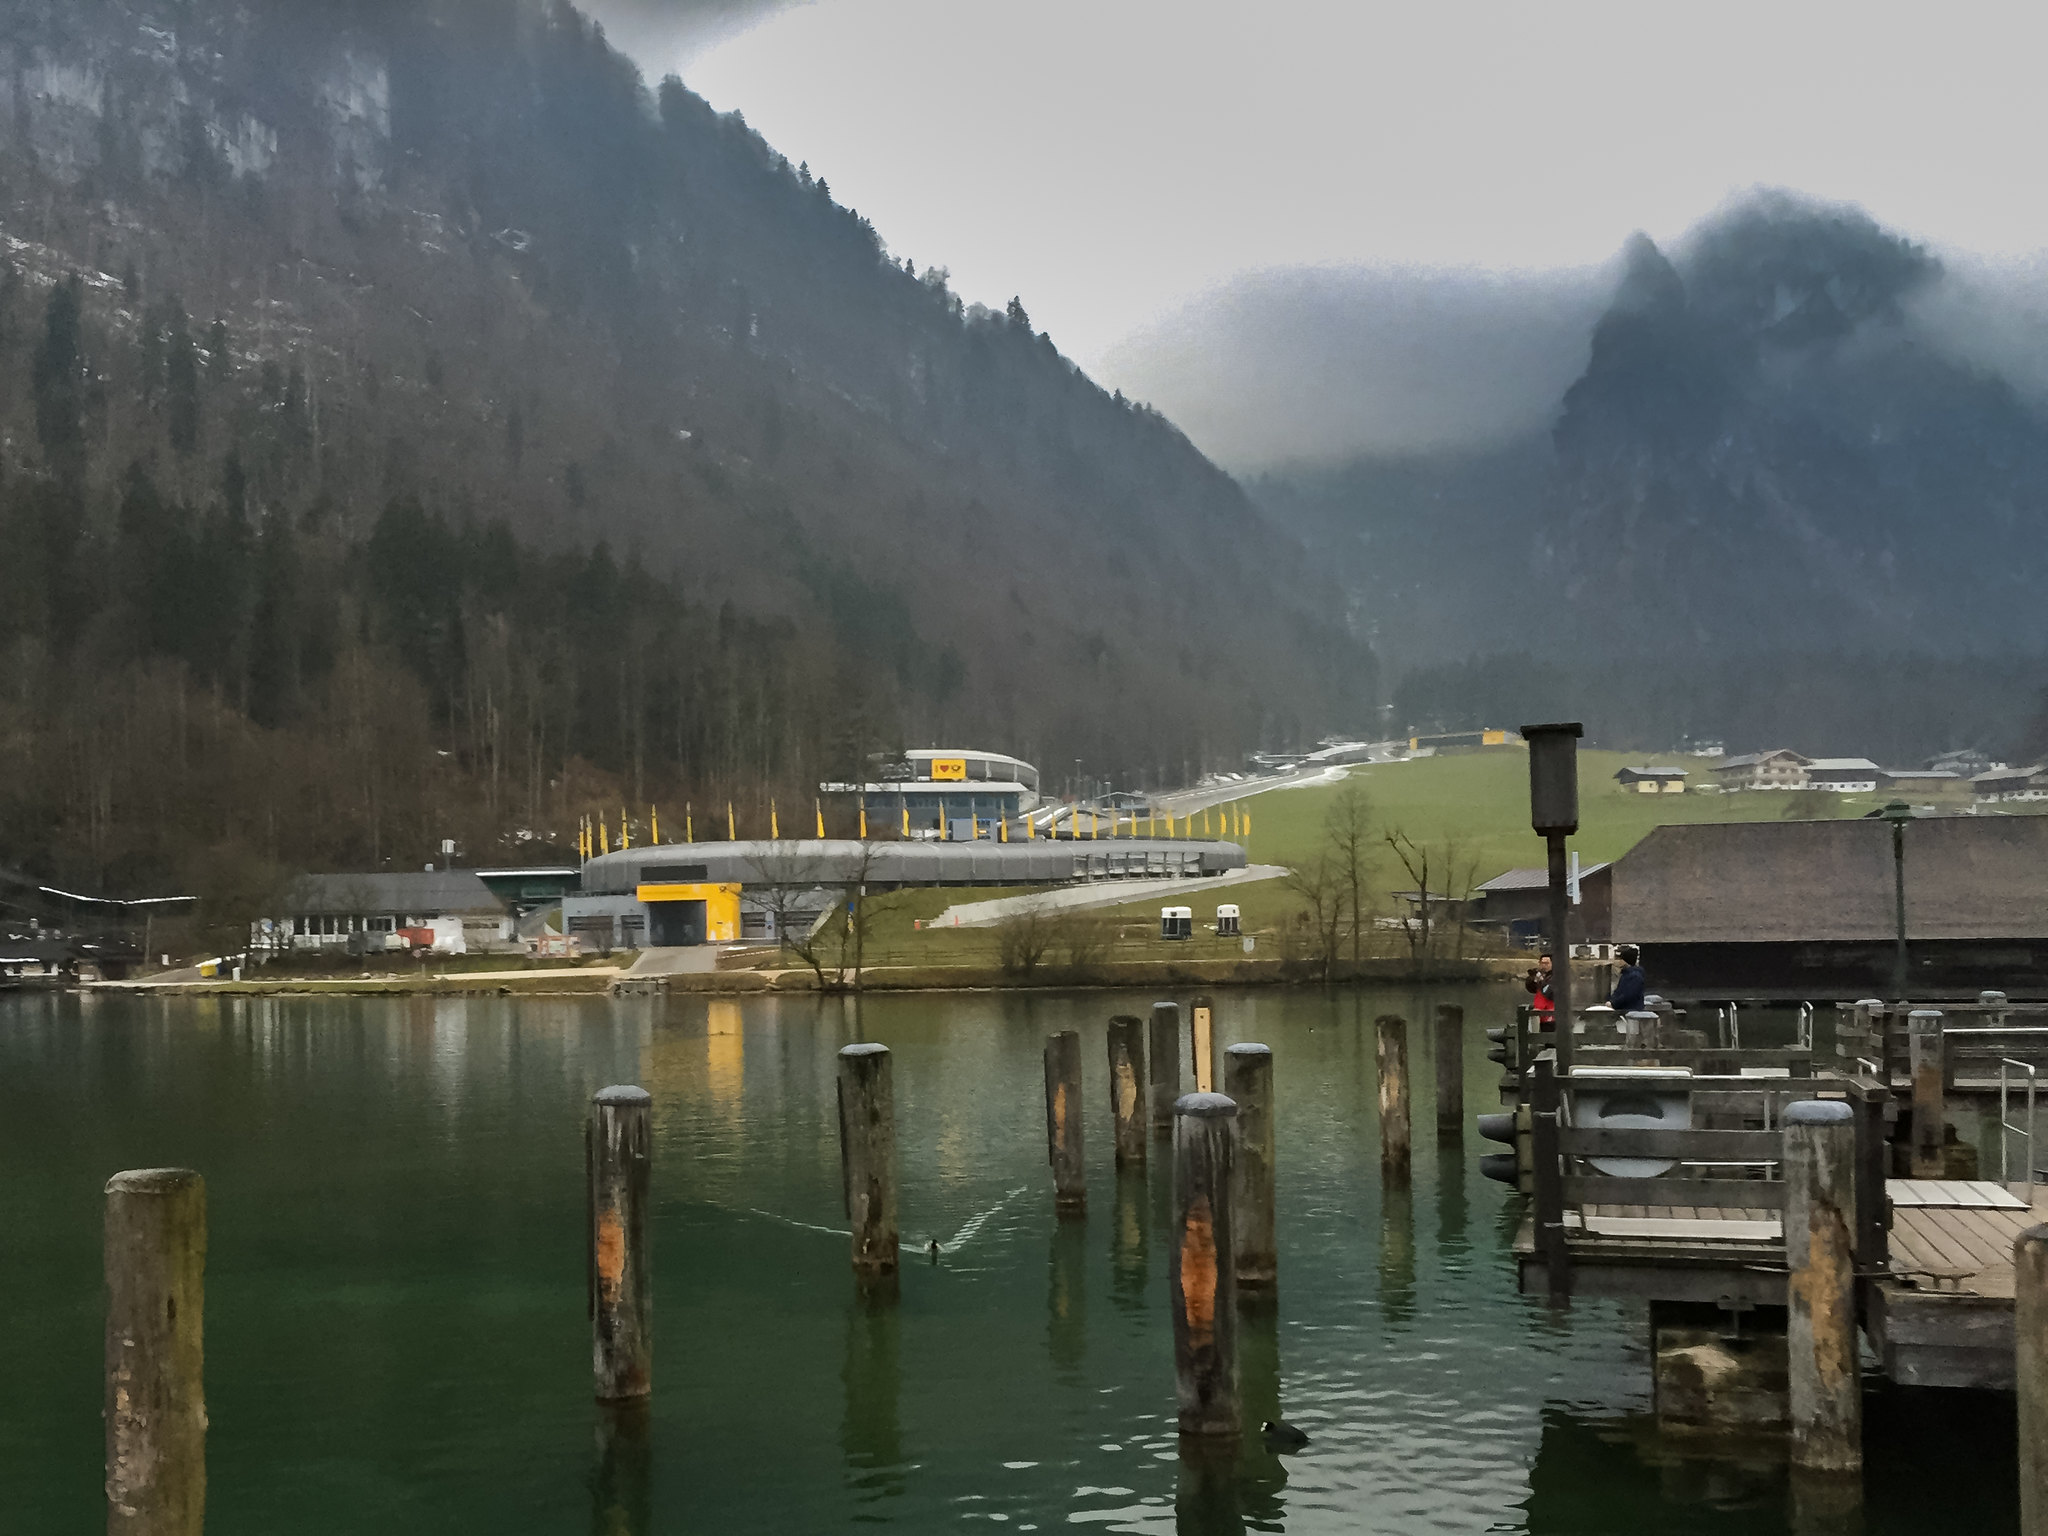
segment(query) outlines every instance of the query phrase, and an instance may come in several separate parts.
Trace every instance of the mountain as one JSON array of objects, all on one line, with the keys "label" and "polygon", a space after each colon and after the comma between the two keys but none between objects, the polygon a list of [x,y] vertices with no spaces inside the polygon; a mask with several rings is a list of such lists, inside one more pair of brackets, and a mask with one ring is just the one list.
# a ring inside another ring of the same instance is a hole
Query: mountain
[{"label": "mountain", "polygon": [[1508,441],[1379,454],[1261,476],[1256,492],[1269,510],[1343,567],[1362,629],[1409,673],[1396,707],[1425,725],[1467,715],[1481,676],[1486,697],[1535,695],[1588,716],[1610,740],[1660,747],[1687,736],[1910,756],[1957,744],[2003,747],[2017,738],[2048,654],[2048,421],[2035,399],[1941,328],[1948,276],[1938,258],[1854,210],[1759,193],[1720,212],[1668,252],[1637,235],[1618,260],[1611,296],[1589,332],[1584,366],[1555,403],[1545,429]]},{"label": "mountain", "polygon": [[670,78],[653,91],[577,11],[523,0],[0,0],[0,537],[13,554],[1,576],[0,841],[25,866],[120,884],[188,878],[214,860],[225,888],[293,864],[421,859],[449,835],[480,857],[509,838],[558,842],[597,805],[739,801],[743,819],[894,746],[982,740],[1061,770],[1152,781],[1365,718],[1377,689],[1372,656],[1341,624],[1338,594],[1301,549],[1161,415],[1098,388],[1027,317],[961,303],[940,269],[917,270],[807,170]]}]

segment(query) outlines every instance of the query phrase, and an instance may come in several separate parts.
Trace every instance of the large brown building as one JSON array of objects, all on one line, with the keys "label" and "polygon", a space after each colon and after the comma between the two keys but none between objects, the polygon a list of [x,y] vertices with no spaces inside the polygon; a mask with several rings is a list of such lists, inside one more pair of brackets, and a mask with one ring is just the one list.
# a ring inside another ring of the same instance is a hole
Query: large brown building
[{"label": "large brown building", "polygon": [[[1611,868],[1610,931],[1597,937],[1642,945],[1653,990],[1700,995],[1767,995],[1821,999],[1892,994],[1896,927],[1892,828],[1880,819],[1678,825],[1656,828]],[[1903,828],[1910,994],[1917,998],[1970,997],[1987,987],[2022,996],[2048,996],[2048,815],[1923,817]]]}]

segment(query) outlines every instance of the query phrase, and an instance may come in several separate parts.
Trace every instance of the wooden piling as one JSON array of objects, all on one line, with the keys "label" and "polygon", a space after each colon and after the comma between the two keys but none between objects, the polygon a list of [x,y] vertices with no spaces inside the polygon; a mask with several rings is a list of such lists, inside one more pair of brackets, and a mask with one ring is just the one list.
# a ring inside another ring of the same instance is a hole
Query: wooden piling
[{"label": "wooden piling", "polygon": [[647,1235],[651,1153],[651,1095],[637,1086],[615,1085],[595,1093],[586,1127],[586,1161],[589,1227],[588,1264],[588,1308],[591,1321],[595,1396],[601,1403],[643,1399],[651,1393],[652,1319],[651,1250]]},{"label": "wooden piling", "polygon": [[206,1494],[204,1365],[204,1274],[207,1240],[205,1180],[192,1170],[167,1168],[121,1172],[105,1185],[103,1250],[106,1293],[104,1412],[107,1529],[111,1536],[201,1536]]},{"label": "wooden piling", "polygon": [[1411,1130],[1406,1021],[1399,1016],[1383,1015],[1376,1019],[1376,1049],[1382,1173],[1384,1181],[1407,1182],[1411,1168]]},{"label": "wooden piling", "polygon": [[1180,1023],[1179,1004],[1163,1001],[1154,1003],[1150,1016],[1148,1045],[1149,1105],[1152,1135],[1169,1140],[1174,1134],[1175,1106],[1182,1093]]},{"label": "wooden piling", "polygon": [[1190,1009],[1190,1044],[1191,1070],[1196,1093],[1210,1093],[1217,1090],[1215,1051],[1214,1006],[1208,997],[1194,999]]},{"label": "wooden piling", "polygon": [[2037,1225],[2020,1234],[2014,1246],[2016,1379],[2021,1536],[2048,1536],[2048,1225]]},{"label": "wooden piling", "polygon": [[1048,1161],[1054,1172],[1055,1206],[1063,1213],[1080,1212],[1086,1205],[1081,1049],[1079,1031],[1069,1030],[1050,1035],[1044,1050],[1044,1073]]},{"label": "wooden piling", "polygon": [[1944,1174],[1945,1104],[1942,1028],[1943,1015],[1940,1010],[1918,1009],[1910,1011],[1908,1024],[1913,1116],[1911,1147],[1911,1177],[1918,1179],[1940,1179]]},{"label": "wooden piling", "polygon": [[1144,1024],[1135,1016],[1114,1016],[1108,1023],[1108,1083],[1112,1114],[1116,1165],[1120,1168],[1142,1165],[1146,1161],[1147,1115],[1144,1100],[1146,1082]]},{"label": "wooden piling", "polygon": [[899,1246],[892,1063],[888,1047],[873,1043],[848,1044],[840,1052],[837,1086],[845,1212],[850,1225],[852,1266],[856,1274],[866,1280],[891,1279],[898,1274]]},{"label": "wooden piling", "polygon": [[1232,1194],[1233,1267],[1239,1287],[1265,1289],[1277,1283],[1277,1260],[1272,1051],[1264,1044],[1242,1043],[1230,1046],[1225,1053],[1225,1094],[1236,1104],[1239,1131]]},{"label": "wooden piling", "polygon": [[1787,1348],[1793,1465],[1810,1472],[1851,1473],[1861,1469],[1861,1413],[1856,1291],[1856,1131],[1852,1106],[1839,1100],[1805,1100],[1787,1106],[1783,1122],[1788,1320]]},{"label": "wooden piling", "polygon": [[1171,1261],[1171,1289],[1179,1429],[1183,1435],[1235,1436],[1240,1430],[1239,1387],[1236,1353],[1236,1294],[1231,1194],[1237,1135],[1237,1106],[1225,1095],[1193,1092],[1176,1104],[1174,1184],[1175,1236]]},{"label": "wooden piling", "polygon": [[1438,1004],[1435,1014],[1434,1055],[1437,1135],[1441,1141],[1460,1141],[1463,1133],[1463,1035],[1464,1011],[1461,1005]]}]

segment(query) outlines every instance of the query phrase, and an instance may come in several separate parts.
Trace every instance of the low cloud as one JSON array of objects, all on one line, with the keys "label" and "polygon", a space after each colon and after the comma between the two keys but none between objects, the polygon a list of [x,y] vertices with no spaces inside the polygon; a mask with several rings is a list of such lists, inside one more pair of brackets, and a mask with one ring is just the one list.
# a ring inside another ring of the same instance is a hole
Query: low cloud
[{"label": "low cloud", "polygon": [[1614,292],[1619,269],[1612,263],[1599,268],[1520,274],[1408,269],[1287,268],[1243,274],[1110,348],[1098,373],[1106,381],[1158,406],[1213,458],[1239,472],[1336,463],[1367,455],[1399,455],[1496,446],[1548,427],[1565,391],[1585,368],[1592,327]]},{"label": "low cloud", "polygon": [[688,59],[801,0],[583,0],[579,7],[603,25],[609,41],[633,58],[651,78],[680,68]]}]

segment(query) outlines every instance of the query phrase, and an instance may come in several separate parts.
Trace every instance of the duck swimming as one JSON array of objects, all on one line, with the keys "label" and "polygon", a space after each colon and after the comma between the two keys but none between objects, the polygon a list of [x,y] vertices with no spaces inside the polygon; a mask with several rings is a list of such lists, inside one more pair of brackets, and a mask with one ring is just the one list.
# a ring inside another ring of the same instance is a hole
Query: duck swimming
[{"label": "duck swimming", "polygon": [[1298,1451],[1309,1443],[1310,1437],[1305,1431],[1284,1421],[1267,1420],[1262,1423],[1263,1438],[1268,1448],[1277,1453]]}]

